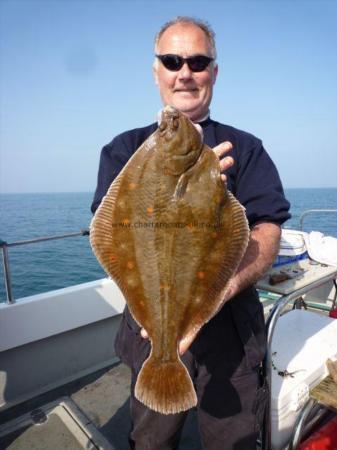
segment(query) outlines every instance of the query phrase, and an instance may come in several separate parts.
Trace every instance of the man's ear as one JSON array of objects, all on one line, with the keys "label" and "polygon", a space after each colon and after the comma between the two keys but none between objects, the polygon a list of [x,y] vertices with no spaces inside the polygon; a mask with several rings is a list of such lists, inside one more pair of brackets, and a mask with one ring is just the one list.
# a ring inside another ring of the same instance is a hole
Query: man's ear
[{"label": "man's ear", "polygon": [[154,61],[152,69],[153,70],[153,74],[155,82],[155,83],[158,87],[159,83],[158,78],[158,72],[157,74],[158,68],[156,62],[157,61]]},{"label": "man's ear", "polygon": [[218,73],[218,64],[215,64],[213,70],[213,84],[215,84]]}]

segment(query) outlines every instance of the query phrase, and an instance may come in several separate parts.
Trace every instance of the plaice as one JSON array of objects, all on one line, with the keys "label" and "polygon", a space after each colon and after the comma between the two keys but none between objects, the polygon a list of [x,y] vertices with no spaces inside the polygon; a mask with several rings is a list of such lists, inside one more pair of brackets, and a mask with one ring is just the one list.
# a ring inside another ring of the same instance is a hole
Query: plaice
[{"label": "plaice", "polygon": [[186,410],[196,405],[197,399],[191,379],[178,354],[178,342],[192,332],[197,331],[215,315],[222,303],[228,282],[240,263],[247,246],[249,231],[244,209],[226,188],[220,177],[219,161],[214,152],[202,142],[200,135],[190,120],[171,106],[164,108],[158,129],[140,146],[111,185],[91,223],[90,240],[95,255],[109,276],[113,278],[123,292],[130,311],[137,323],[147,331],[151,342],[151,351],[138,376],[135,388],[135,396],[149,408],[164,414],[175,413]]}]

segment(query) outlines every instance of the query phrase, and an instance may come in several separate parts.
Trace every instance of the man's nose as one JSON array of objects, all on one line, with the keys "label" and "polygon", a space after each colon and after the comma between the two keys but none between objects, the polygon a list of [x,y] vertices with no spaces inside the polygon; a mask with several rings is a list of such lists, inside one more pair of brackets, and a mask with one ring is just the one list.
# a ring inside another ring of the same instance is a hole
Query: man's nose
[{"label": "man's nose", "polygon": [[192,78],[192,75],[193,73],[189,67],[186,61],[185,61],[182,67],[179,71],[178,75],[179,79],[188,79]]}]

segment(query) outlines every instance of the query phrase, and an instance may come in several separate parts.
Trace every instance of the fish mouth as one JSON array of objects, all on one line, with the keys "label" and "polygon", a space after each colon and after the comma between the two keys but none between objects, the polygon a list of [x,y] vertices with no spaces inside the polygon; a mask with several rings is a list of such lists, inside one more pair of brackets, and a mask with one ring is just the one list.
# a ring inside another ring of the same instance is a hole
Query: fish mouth
[{"label": "fish mouth", "polygon": [[181,116],[181,115],[177,109],[170,105],[168,105],[160,111],[158,115],[158,126],[160,131],[163,132],[169,130],[177,130],[179,126],[179,120]]},{"label": "fish mouth", "polygon": [[164,115],[168,116],[179,117],[179,112],[175,107],[170,105],[166,105],[161,111],[161,115],[163,116]]}]

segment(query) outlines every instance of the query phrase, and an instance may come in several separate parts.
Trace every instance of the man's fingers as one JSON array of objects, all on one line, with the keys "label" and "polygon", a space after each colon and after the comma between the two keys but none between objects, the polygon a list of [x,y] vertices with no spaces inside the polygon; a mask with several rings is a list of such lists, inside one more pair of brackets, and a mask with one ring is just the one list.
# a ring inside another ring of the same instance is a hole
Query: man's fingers
[{"label": "man's fingers", "polygon": [[182,339],[179,343],[179,354],[182,355],[186,352],[195,339],[197,335],[199,330],[198,331],[189,333],[189,334]]},{"label": "man's fingers", "polygon": [[140,335],[141,333],[142,338],[147,339],[149,338],[148,334],[144,328],[141,328]]},{"label": "man's fingers", "polygon": [[229,157],[226,157],[221,160],[220,161],[220,171],[223,172],[229,169],[234,163],[234,159],[232,157],[228,156]]},{"label": "man's fingers", "polygon": [[[195,338],[197,334],[198,333],[190,333],[189,335],[185,336],[185,338],[179,342],[179,352],[181,355],[187,351],[187,350],[190,346]],[[149,337],[147,331],[143,328],[141,328],[140,333],[142,338],[145,339],[149,339]]]},{"label": "man's fingers", "polygon": [[230,168],[234,163],[234,159],[230,156],[224,157],[223,156],[233,148],[233,147],[231,143],[232,142],[226,141],[222,143],[213,148],[213,150],[220,160],[220,164],[221,178],[222,181],[226,181],[226,177],[227,176],[222,173],[224,172]]},{"label": "man's fingers", "polygon": [[226,141],[218,145],[213,148],[214,153],[215,152],[219,159],[227,152],[231,150],[232,150],[233,147],[231,143],[232,142]]}]

